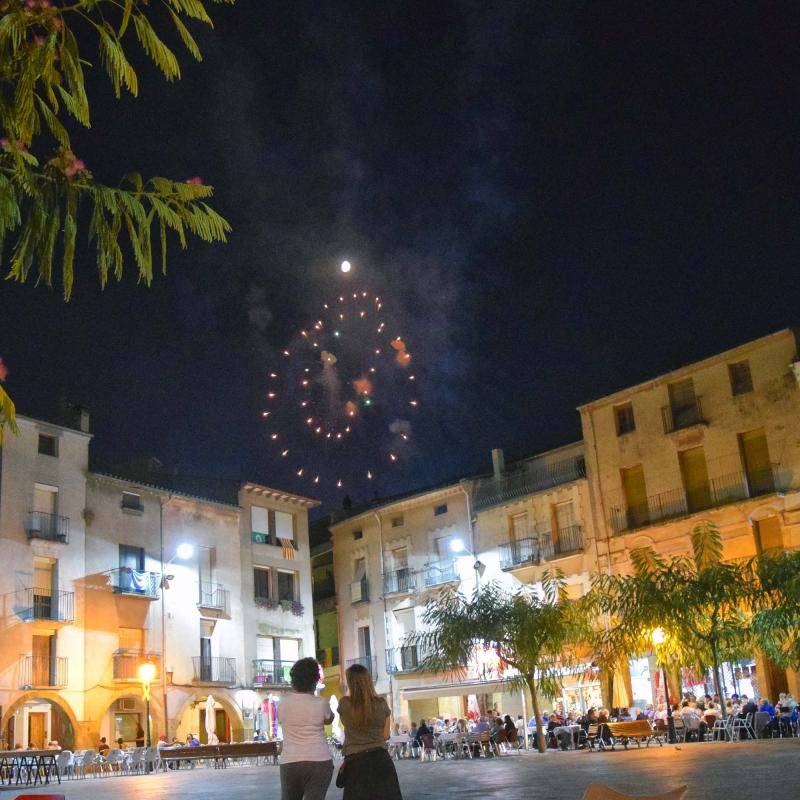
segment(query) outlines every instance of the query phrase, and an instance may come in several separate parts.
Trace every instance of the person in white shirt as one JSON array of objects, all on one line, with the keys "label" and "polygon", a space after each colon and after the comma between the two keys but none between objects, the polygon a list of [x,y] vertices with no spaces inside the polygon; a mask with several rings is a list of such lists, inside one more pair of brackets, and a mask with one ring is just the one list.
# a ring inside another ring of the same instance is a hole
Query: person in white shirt
[{"label": "person in white shirt", "polygon": [[280,762],[281,800],[324,800],[333,774],[333,762],[323,726],[333,721],[333,714],[327,701],[315,695],[320,673],[319,663],[314,658],[305,658],[295,662],[290,671],[290,678],[293,692],[280,700],[277,711],[277,718],[283,730],[283,744]]}]

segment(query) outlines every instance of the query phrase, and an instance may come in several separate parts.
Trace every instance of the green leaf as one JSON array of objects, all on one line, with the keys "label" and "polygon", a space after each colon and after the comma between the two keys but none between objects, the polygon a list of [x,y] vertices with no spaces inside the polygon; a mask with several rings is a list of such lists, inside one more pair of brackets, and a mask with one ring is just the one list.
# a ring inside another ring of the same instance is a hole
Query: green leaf
[{"label": "green leaf", "polygon": [[142,13],[134,17],[134,26],[139,40],[144,50],[162,72],[168,82],[180,77],[180,69],[177,59],[174,54],[157,35],[148,20]]}]

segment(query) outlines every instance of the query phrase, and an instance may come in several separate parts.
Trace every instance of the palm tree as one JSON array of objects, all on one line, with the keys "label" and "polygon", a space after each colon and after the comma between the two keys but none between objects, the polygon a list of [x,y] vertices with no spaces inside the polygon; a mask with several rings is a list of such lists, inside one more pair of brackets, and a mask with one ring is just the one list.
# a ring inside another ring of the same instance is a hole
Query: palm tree
[{"label": "palm tree", "polygon": [[[653,650],[653,632],[660,629],[656,654],[661,665],[680,663],[712,668],[715,692],[723,699],[720,663],[752,653],[753,641],[751,624],[754,612],[761,608],[764,594],[759,581],[755,561],[724,561],[720,530],[713,523],[703,522],[695,527],[691,534],[692,555],[666,559],[650,547],[630,551],[634,574],[626,576],[595,576],[592,595],[595,605],[609,617],[608,629],[598,633],[599,645],[606,649],[640,657]],[[725,705],[722,701],[722,715],[726,716]]]},{"label": "palm tree", "polygon": [[753,634],[760,650],[778,666],[800,669],[800,551],[785,551],[778,553],[767,553],[758,560],[758,575],[765,594],[766,601],[753,618]]},{"label": "palm tree", "polygon": [[577,604],[568,599],[563,575],[544,572],[540,591],[525,586],[513,593],[495,581],[476,589],[469,599],[455,589],[446,589],[427,606],[424,616],[427,631],[416,636],[428,654],[419,665],[420,670],[462,673],[475,657],[476,647],[495,650],[501,665],[513,671],[510,683],[529,689],[537,728],[537,745],[540,752],[545,752],[545,740],[539,704],[540,696],[556,696],[561,686],[561,678],[576,662],[575,645],[579,643],[585,630]]}]

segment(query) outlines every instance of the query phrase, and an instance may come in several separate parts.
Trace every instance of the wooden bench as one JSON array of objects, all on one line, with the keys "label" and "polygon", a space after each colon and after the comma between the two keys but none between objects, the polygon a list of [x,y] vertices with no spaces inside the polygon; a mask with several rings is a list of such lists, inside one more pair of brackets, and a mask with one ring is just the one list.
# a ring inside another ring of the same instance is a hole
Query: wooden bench
[{"label": "wooden bench", "polygon": [[273,764],[277,764],[278,750],[278,744],[274,741],[269,742],[250,742],[235,744],[203,745],[194,747],[166,748],[159,749],[159,755],[165,767],[170,761],[178,764],[182,761],[213,760],[215,767],[225,767],[227,759],[235,759],[264,756],[272,759]]},{"label": "wooden bench", "polygon": [[644,740],[648,748],[651,741],[658,741],[659,747],[663,745],[664,732],[653,729],[647,720],[635,721],[613,722],[606,723],[611,737],[611,750],[615,748],[616,743],[622,743],[627,751],[629,741],[635,741],[640,748]]}]

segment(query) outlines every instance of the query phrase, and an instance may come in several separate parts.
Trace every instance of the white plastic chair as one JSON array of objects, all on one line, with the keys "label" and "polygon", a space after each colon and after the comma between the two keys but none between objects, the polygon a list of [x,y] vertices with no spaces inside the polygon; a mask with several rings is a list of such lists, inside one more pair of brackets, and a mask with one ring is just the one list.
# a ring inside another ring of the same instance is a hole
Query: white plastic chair
[{"label": "white plastic chair", "polygon": [[122,750],[115,748],[108,751],[104,759],[104,765],[107,769],[109,773],[113,773],[116,768],[117,772],[121,773],[125,762],[125,755]]},{"label": "white plastic chair", "polygon": [[73,777],[73,755],[71,751],[67,750],[62,750],[56,758],[56,766],[59,776],[71,778]]},{"label": "white plastic chair", "polygon": [[146,749],[144,757],[144,768],[146,772],[155,772],[159,770],[162,764],[160,754],[156,746]]},{"label": "white plastic chair", "polygon": [[81,778],[85,778],[87,772],[90,768],[96,774],[97,765],[96,763],[96,759],[98,755],[96,751],[88,749],[81,754],[80,760],[74,760],[74,770]]}]

